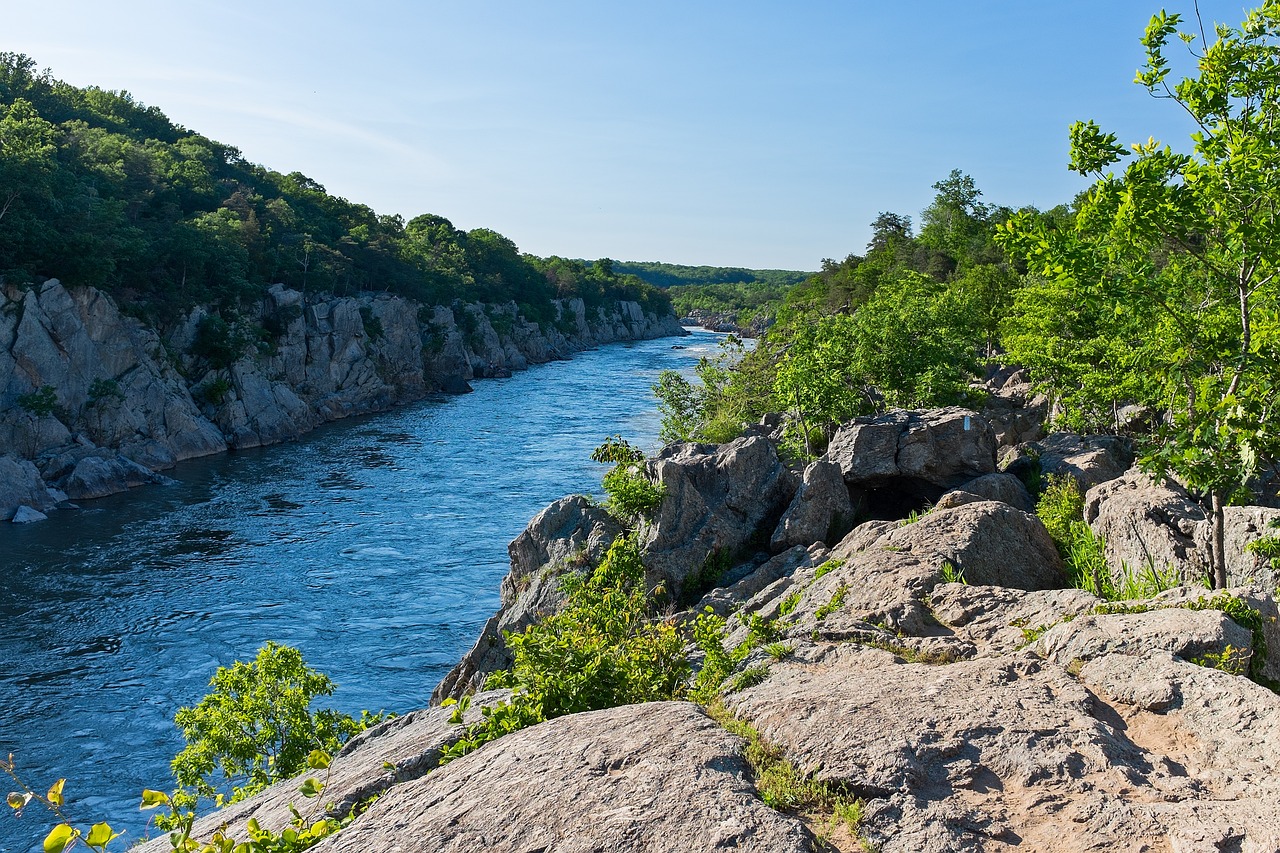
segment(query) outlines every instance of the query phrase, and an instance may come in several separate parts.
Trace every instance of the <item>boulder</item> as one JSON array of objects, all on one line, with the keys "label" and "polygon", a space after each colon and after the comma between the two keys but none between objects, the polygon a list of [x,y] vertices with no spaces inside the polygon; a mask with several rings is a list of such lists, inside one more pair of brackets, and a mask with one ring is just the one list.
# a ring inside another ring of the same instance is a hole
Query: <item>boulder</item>
[{"label": "boulder", "polygon": [[667,492],[652,521],[641,525],[638,539],[652,586],[661,583],[677,600],[685,594],[686,580],[705,581],[700,575],[710,559],[735,559],[742,551],[767,546],[767,538],[797,489],[792,475],[780,461],[773,445],[762,437],[754,436],[737,439],[721,446],[685,443],[668,445],[650,464],[651,475]]},{"label": "boulder", "polygon": [[888,652],[844,644],[774,664],[764,682],[725,698],[729,708],[782,748],[788,761],[865,799],[861,832],[870,845],[885,852],[992,850],[1019,847],[1041,851],[1272,850],[1280,843],[1280,787],[1273,770],[1272,742],[1280,735],[1280,697],[1243,679],[1154,652],[1143,658],[1110,653],[1086,665],[1078,681],[1063,668],[1025,652],[946,665],[907,663]]},{"label": "boulder", "polygon": [[1146,474],[1135,469],[1089,489],[1085,496],[1084,515],[1093,530],[1105,540],[1107,561],[1114,574],[1121,575],[1154,570],[1161,573],[1172,569],[1183,583],[1196,583],[1209,573],[1209,551],[1197,541],[1206,522],[1206,514],[1182,488],[1171,482],[1156,483]]},{"label": "boulder", "polygon": [[394,787],[347,829],[315,846],[314,853],[427,851],[617,851],[631,853],[681,853],[734,849],[764,853],[809,853],[820,848],[798,820],[765,805],[756,792],[740,739],[729,734],[691,703],[665,702],[629,706],[563,717],[504,736],[418,780]]},{"label": "boulder", "polygon": [[853,506],[839,466],[829,461],[819,460],[808,465],[804,470],[799,488],[775,529],[771,539],[771,547],[776,552],[796,546],[807,546],[817,542],[835,541],[846,532],[853,519]]},{"label": "boulder", "polygon": [[1230,646],[1246,660],[1252,643],[1250,632],[1217,610],[1194,611],[1172,606],[1139,613],[1089,614],[1052,626],[1031,646],[1038,654],[1063,666],[1079,661],[1089,661],[1108,654],[1143,656],[1154,650],[1167,652],[1185,660],[1195,662],[1209,655],[1223,655]]},{"label": "boulder", "polygon": [[963,485],[962,490],[985,500],[997,501],[1005,503],[1024,512],[1035,513],[1035,503],[1025,485],[1016,477],[1003,473],[992,473],[974,479]]},{"label": "boulder", "polygon": [[137,486],[165,482],[164,478],[112,451],[105,449],[97,449],[79,456],[70,473],[58,482],[58,486],[73,500],[91,499],[118,493]]},{"label": "boulder", "polygon": [[839,429],[828,446],[825,459],[839,466],[846,483],[853,489],[873,490],[866,497],[864,508],[874,515],[888,514],[905,515],[904,508],[914,508],[936,501],[944,492],[995,470],[995,435],[986,420],[969,410],[952,407],[923,412],[897,411],[882,416],[857,418]]},{"label": "boulder", "polygon": [[50,491],[42,479],[39,471],[32,462],[6,454],[0,456],[0,520],[11,519],[18,508],[24,506],[41,511],[50,509],[58,503],[57,499]]},{"label": "boulder", "polygon": [[23,505],[18,507],[11,519],[12,523],[19,524],[24,524],[47,520],[48,516],[44,513],[36,510],[28,506]]},{"label": "boulder", "polygon": [[1002,470],[1020,477],[1022,469],[1032,466],[1032,459],[1037,460],[1041,477],[1048,478],[1054,476],[1073,476],[1083,491],[1120,476],[1132,466],[1135,458],[1132,441],[1126,437],[1099,435],[1081,436],[1071,433],[1055,433],[1042,440],[1019,445],[1007,455]]},{"label": "boulder", "polygon": [[872,527],[870,536],[860,525],[830,552],[831,564],[820,569],[798,569],[792,579],[801,589],[799,599],[787,621],[792,636],[818,635],[835,640],[847,638],[873,624],[898,632],[920,637],[936,632],[929,627],[938,623],[929,608],[928,594],[950,574],[976,585],[989,585],[1031,590],[1062,587],[1065,580],[1061,558],[1039,519],[1001,503],[985,501],[929,512],[910,524]]}]

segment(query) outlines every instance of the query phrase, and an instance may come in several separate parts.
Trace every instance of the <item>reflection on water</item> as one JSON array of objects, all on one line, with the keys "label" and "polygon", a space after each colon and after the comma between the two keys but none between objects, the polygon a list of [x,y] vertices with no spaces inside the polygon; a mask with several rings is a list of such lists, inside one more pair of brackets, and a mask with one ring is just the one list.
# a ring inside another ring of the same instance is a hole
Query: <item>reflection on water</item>
[{"label": "reflection on water", "polygon": [[[648,389],[662,369],[687,369],[715,348],[715,336],[700,332],[674,349],[670,340],[607,347],[500,380],[483,380],[470,395],[427,401],[366,418],[330,425],[296,442],[186,463],[171,474],[178,483],[85,503],[82,511],[53,513],[47,523],[0,528],[0,753],[13,752],[24,777],[39,787],[66,776],[72,815],[89,822],[106,819],[136,839],[145,827],[136,807],[141,789],[169,787],[168,762],[181,745],[171,719],[177,707],[199,700],[217,666],[252,657],[266,639],[299,646],[310,663],[340,684],[331,704],[353,714],[363,708],[405,711],[424,705],[434,685],[469,646],[498,603],[498,583],[507,569],[506,545],[541,507],[564,494],[598,491],[603,468],[589,461],[591,449],[615,432],[650,449],[657,443],[656,403]],[[0,852],[38,851],[48,823],[33,809],[18,822],[0,815]]]}]

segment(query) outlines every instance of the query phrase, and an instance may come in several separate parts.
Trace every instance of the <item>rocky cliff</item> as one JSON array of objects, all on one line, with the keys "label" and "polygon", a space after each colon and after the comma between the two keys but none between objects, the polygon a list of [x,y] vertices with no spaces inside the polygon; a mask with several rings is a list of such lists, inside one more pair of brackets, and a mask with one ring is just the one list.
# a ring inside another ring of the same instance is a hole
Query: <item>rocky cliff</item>
[{"label": "rocky cliff", "polygon": [[322,423],[355,414],[381,410],[437,392],[459,393],[475,378],[502,376],[603,343],[684,334],[675,317],[647,314],[633,301],[589,309],[580,299],[554,302],[555,319],[538,325],[520,315],[515,304],[427,306],[386,294],[339,298],[303,294],[276,285],[256,309],[226,318],[198,307],[171,328],[160,331],[122,313],[109,297],[91,288],[69,288],[53,279],[31,289],[5,287],[0,304],[0,520],[49,510],[63,501],[98,497],[164,478],[157,474],[182,460],[234,448],[256,447],[297,437]]},{"label": "rocky cliff", "polygon": [[[435,702],[471,695],[465,704],[419,710],[360,735],[334,761],[325,797],[337,817],[378,793],[369,810],[317,851],[583,850],[924,851],[1280,851],[1280,776],[1275,771],[1280,699],[1266,684],[1280,678],[1280,633],[1275,596],[1280,568],[1244,547],[1274,529],[1280,510],[1243,506],[1228,522],[1232,589],[1180,586],[1143,600],[1107,602],[1069,585],[1064,563],[1015,471],[1034,453],[1042,475],[1075,476],[1088,490],[1087,517],[1108,539],[1116,574],[1132,571],[1138,558],[1161,560],[1187,577],[1203,568],[1202,516],[1184,492],[1128,470],[1133,455],[1124,440],[1055,435],[1015,447],[976,411],[945,409],[859,419],[840,430],[825,457],[796,472],[780,463],[772,443],[758,434],[723,445],[672,445],[650,464],[648,475],[667,487],[661,508],[633,532],[651,584],[680,594],[663,618],[680,625],[707,611],[727,618],[724,648],[737,650],[732,672],[707,708],[680,701],[654,702],[563,716],[498,738],[444,766],[442,755],[511,693],[482,689],[486,674],[511,665],[502,631],[517,631],[564,606],[557,576],[590,570],[622,526],[601,509],[578,497],[552,503],[511,545],[512,570],[502,587],[502,608],[436,693]],[[197,836],[223,828],[238,838],[250,817],[275,830],[288,827],[301,776],[197,822]],[[164,838],[142,849],[168,849]]]}]

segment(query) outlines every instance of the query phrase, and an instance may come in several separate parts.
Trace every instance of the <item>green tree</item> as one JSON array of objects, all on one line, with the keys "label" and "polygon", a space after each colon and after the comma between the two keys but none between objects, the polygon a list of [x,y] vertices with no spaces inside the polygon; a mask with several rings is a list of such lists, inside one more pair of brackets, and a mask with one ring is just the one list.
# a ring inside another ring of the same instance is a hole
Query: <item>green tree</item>
[{"label": "green tree", "polygon": [[[1059,331],[1080,333],[1099,361],[1087,388],[1073,371],[1056,374],[1045,352],[1009,340],[1011,357],[1032,366],[1041,382],[1074,409],[1100,408],[1107,394],[1096,378],[1133,372],[1143,378],[1126,385],[1124,394],[1159,411],[1164,425],[1147,445],[1142,464],[1156,474],[1170,473],[1209,498],[1212,511],[1213,583],[1226,585],[1222,507],[1280,448],[1274,417],[1280,385],[1280,284],[1275,277],[1280,260],[1280,75],[1280,0],[1267,0],[1235,28],[1219,24],[1211,33],[1182,30],[1182,18],[1162,12],[1153,18],[1142,40],[1147,58],[1135,81],[1185,111],[1196,124],[1190,153],[1177,153],[1153,139],[1126,149],[1092,122],[1078,122],[1071,127],[1071,169],[1098,179],[1082,200],[1072,228],[1052,229],[1028,214],[1013,217],[1003,234],[1006,245],[1027,257],[1033,271],[1081,305],[1074,320],[1087,316],[1092,329],[1074,321]],[[1169,46],[1174,38],[1187,45],[1196,66],[1193,74],[1172,85]],[[1119,176],[1110,169],[1130,155],[1132,159]],[[1054,334],[1051,323],[1041,323],[1041,333]]]},{"label": "green tree", "polygon": [[174,718],[187,743],[171,763],[174,777],[180,787],[173,800],[180,808],[193,808],[197,797],[212,798],[219,806],[245,798],[277,780],[291,777],[307,767],[308,756],[316,750],[334,754],[344,742],[380,717],[364,714],[360,720],[330,709],[311,711],[314,698],[331,694],[336,686],[328,677],[307,667],[299,649],[268,642],[250,663],[237,661],[230,667],[219,667],[209,684],[214,689],[195,706],[180,709]]}]

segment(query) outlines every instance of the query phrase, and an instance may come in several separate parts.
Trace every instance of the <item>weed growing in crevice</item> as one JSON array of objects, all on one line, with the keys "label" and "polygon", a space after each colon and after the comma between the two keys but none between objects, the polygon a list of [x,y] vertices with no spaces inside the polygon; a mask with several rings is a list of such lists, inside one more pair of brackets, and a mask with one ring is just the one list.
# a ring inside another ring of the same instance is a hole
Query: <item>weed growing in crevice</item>
[{"label": "weed growing in crevice", "polygon": [[716,701],[706,706],[707,713],[727,731],[745,741],[743,755],[751,770],[754,783],[762,801],[773,809],[794,815],[816,830],[820,840],[842,826],[867,848],[867,841],[862,837],[863,803],[837,783],[817,781],[801,773],[792,762],[788,761],[779,747],[766,741],[751,724],[734,716],[721,702]]}]

